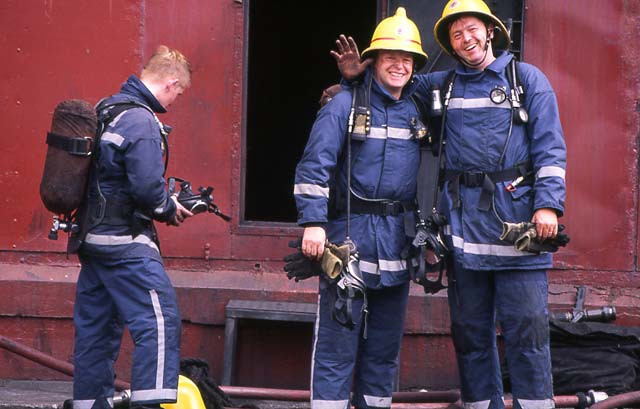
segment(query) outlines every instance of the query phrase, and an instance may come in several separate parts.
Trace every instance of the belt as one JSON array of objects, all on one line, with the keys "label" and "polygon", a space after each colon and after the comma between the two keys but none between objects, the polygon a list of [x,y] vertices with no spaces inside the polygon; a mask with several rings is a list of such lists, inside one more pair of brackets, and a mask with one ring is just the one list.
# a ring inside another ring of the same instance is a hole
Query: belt
[{"label": "belt", "polygon": [[483,187],[478,205],[478,209],[485,211],[489,210],[496,183],[504,182],[508,181],[511,182],[520,177],[525,178],[519,185],[525,185],[533,183],[530,177],[533,175],[531,164],[526,162],[511,168],[493,172],[465,172],[461,171],[445,170],[442,178],[443,182],[449,182],[448,189],[453,201],[453,208],[457,208],[461,206],[461,202],[459,196],[459,186],[463,185],[467,187]]},{"label": "belt", "polygon": [[350,209],[352,213],[369,214],[373,214],[381,216],[396,216],[405,212],[413,210],[416,208],[414,201],[396,201],[384,199],[382,200],[370,200],[362,199],[351,194],[351,200]]}]

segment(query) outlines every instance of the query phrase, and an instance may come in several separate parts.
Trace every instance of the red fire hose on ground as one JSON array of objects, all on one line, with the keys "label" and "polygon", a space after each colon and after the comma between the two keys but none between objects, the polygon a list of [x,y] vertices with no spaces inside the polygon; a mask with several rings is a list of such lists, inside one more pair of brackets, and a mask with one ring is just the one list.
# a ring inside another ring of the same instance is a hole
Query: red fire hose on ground
[{"label": "red fire hose on ground", "polygon": [[[459,407],[459,391],[428,391],[426,392],[394,392],[392,409],[432,409],[452,407]],[[594,394],[583,396],[554,396],[554,403],[557,408],[575,408],[588,406],[592,409],[610,409],[627,405],[640,405],[640,391],[636,391],[611,397],[598,402]],[[219,386],[229,397],[247,399],[293,401],[310,401],[310,392],[305,390],[296,390],[261,388],[233,386]],[[19,343],[0,335],[0,347],[69,376],[73,376],[73,365],[44,353],[35,349]],[[115,389],[121,391],[130,389],[130,383],[120,380],[115,380]],[[505,400],[505,408],[509,409],[513,408],[511,400]]]}]

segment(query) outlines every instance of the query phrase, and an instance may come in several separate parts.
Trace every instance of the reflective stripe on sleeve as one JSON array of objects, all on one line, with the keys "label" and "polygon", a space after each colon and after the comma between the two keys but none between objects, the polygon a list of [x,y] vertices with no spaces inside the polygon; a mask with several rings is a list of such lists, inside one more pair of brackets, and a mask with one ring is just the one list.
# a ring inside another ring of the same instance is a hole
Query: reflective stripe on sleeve
[{"label": "reflective stripe on sleeve", "polygon": [[294,195],[307,195],[324,197],[329,198],[329,188],[311,184],[306,184],[302,183],[300,184],[294,184]]},{"label": "reflective stripe on sleeve", "polygon": [[104,141],[109,142],[115,145],[120,147],[123,143],[124,142],[124,138],[120,135],[116,133],[108,132],[104,132],[101,136],[101,141]]},{"label": "reflective stripe on sleeve", "polygon": [[538,171],[536,175],[536,179],[548,177],[558,177],[564,180],[565,178],[566,170],[560,167],[556,166],[542,166]]}]

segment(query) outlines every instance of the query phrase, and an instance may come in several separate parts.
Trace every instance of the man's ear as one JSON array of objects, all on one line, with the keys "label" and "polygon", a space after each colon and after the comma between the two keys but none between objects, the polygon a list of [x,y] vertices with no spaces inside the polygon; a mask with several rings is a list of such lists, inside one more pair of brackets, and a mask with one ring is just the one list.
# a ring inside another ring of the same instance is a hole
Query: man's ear
[{"label": "man's ear", "polygon": [[494,32],[495,26],[494,24],[489,24],[487,27],[487,39],[489,40],[493,40],[494,36]]},{"label": "man's ear", "polygon": [[176,78],[172,78],[168,80],[166,84],[166,87],[169,88],[172,86],[174,86],[179,83],[179,80]]}]

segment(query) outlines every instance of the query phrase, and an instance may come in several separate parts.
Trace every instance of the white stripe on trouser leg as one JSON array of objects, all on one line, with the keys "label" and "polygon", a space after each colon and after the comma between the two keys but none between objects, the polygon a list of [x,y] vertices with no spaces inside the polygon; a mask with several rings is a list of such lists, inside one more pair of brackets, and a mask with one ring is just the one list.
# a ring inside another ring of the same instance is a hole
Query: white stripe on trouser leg
[{"label": "white stripe on trouser leg", "polygon": [[334,401],[324,400],[312,400],[311,407],[313,409],[347,409],[348,400],[338,400]]},{"label": "white stripe on trouser leg", "polygon": [[483,400],[485,401],[469,402],[463,402],[463,408],[466,409],[488,409],[491,403],[491,400]]},{"label": "white stripe on trouser leg", "polygon": [[364,395],[365,402],[366,402],[368,406],[372,407],[376,407],[387,408],[391,406],[392,398],[390,397],[381,397],[366,395]]},{"label": "white stripe on trouser leg", "polygon": [[311,362],[310,390],[310,402],[313,402],[313,396],[314,374],[315,360],[316,348],[318,340],[318,336],[320,316],[320,308],[321,296],[319,291],[318,293],[316,314],[316,318],[314,326],[314,332],[312,353]]},{"label": "white stripe on trouser leg", "polygon": [[314,340],[311,363],[311,370],[310,397],[311,409],[347,409],[348,400],[314,400],[313,397],[314,373],[316,349],[317,345],[320,321],[320,307],[322,298],[319,292],[318,295],[318,307],[316,313],[316,319],[314,327]]},{"label": "white stripe on trouser leg", "polygon": [[165,325],[161,307],[158,296],[155,290],[149,290],[156,319],[158,336],[157,343],[157,360],[156,383],[156,389],[163,390],[165,358]]},{"label": "white stripe on trouser leg", "polygon": [[522,399],[517,399],[518,402],[523,409],[550,409],[555,408],[555,405],[553,399],[532,400]]}]

